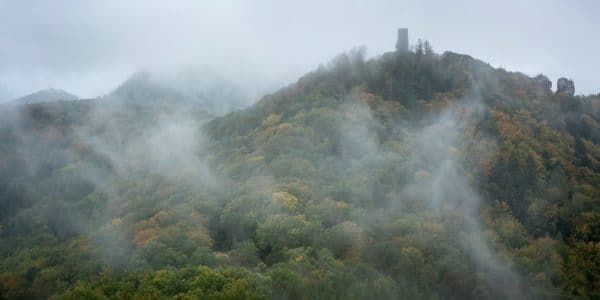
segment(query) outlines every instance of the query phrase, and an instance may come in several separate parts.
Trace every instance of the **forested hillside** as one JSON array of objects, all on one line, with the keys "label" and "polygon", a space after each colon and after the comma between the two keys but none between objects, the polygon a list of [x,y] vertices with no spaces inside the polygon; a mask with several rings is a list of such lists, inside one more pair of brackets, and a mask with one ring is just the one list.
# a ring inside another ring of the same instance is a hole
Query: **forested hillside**
[{"label": "forested hillside", "polygon": [[573,83],[563,78],[554,93],[546,76],[531,77],[493,67],[469,56],[450,52],[436,54],[428,42],[411,51],[396,51],[366,60],[363,47],[341,55],[287,87],[266,96],[248,108],[215,118],[201,104],[177,101],[178,95],[157,87],[149,90],[167,95],[144,103],[148,88],[137,92],[134,84],[115,92],[119,97],[34,104],[2,108],[0,124],[0,298],[11,299],[408,299],[507,299],[600,298],[600,96],[575,96]]}]

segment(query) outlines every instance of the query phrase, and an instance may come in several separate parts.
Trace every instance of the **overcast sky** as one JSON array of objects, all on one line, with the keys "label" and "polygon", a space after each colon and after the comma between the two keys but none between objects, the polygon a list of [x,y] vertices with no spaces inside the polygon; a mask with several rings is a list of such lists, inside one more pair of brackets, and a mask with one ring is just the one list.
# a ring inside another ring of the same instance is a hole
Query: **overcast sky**
[{"label": "overcast sky", "polygon": [[408,27],[411,43],[419,37],[430,40],[438,53],[449,50],[468,54],[488,62],[494,66],[533,75],[544,73],[555,82],[558,77],[571,77],[575,82],[578,93],[600,93],[600,17],[600,1],[590,0],[560,1],[556,0],[534,1],[511,0],[497,1],[456,0],[444,1],[389,1],[315,0],[293,1],[262,0],[174,1],[136,1],[0,0],[0,99],[11,98],[49,87],[61,88],[82,97],[91,97],[108,93],[135,70],[153,68],[175,68],[185,66],[206,66],[268,82],[288,83],[339,53],[364,44],[371,56],[394,50],[397,27]]}]

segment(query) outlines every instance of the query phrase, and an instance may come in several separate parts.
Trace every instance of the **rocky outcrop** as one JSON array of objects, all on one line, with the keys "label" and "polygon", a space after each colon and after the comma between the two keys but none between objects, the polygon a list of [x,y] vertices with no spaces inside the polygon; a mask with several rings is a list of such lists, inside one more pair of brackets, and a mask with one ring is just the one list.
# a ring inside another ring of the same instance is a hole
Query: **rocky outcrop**
[{"label": "rocky outcrop", "polygon": [[548,90],[550,90],[552,86],[552,82],[549,78],[542,74],[540,74],[535,77],[534,78],[535,81],[542,87]]},{"label": "rocky outcrop", "polygon": [[557,94],[562,95],[570,96],[574,96],[575,92],[575,88],[574,83],[572,80],[562,77],[564,78],[559,78],[557,82]]},{"label": "rocky outcrop", "polygon": [[475,61],[475,59],[469,55],[461,54],[449,51],[445,51],[442,56],[442,60],[447,64],[461,64],[470,63],[474,61]]}]

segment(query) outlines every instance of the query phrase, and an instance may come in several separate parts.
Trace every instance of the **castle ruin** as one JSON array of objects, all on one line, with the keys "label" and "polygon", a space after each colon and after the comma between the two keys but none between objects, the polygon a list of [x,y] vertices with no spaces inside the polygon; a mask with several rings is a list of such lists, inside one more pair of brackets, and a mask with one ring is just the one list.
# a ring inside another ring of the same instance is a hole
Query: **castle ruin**
[{"label": "castle ruin", "polygon": [[398,37],[396,45],[396,50],[399,52],[408,52],[409,50],[408,32],[408,28],[399,28],[398,31]]}]

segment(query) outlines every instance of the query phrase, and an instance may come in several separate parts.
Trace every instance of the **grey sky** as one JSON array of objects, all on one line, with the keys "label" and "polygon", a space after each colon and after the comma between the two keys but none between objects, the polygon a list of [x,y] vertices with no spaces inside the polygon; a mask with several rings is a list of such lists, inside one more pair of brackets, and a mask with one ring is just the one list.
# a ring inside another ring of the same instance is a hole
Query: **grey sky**
[{"label": "grey sky", "polygon": [[287,83],[339,53],[359,45],[366,45],[370,56],[394,49],[396,27],[408,27],[412,43],[419,37],[430,40],[438,53],[447,50],[466,53],[500,67],[533,75],[543,72],[554,81],[562,75],[574,79],[578,93],[600,93],[598,49],[600,45],[600,19],[594,16],[600,9],[600,2],[592,0],[568,1],[549,0],[543,1],[506,0],[500,1],[453,0],[449,1],[359,1],[346,0],[320,1],[235,0],[205,1],[138,1],[0,0],[0,99],[18,96],[48,87],[62,88],[83,97],[91,97],[108,93],[135,70],[142,68],[171,68],[183,66],[207,66],[259,81]]}]

